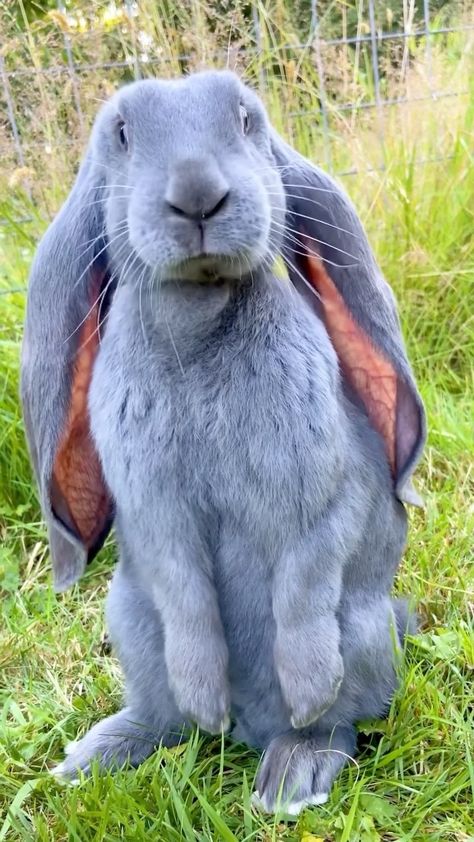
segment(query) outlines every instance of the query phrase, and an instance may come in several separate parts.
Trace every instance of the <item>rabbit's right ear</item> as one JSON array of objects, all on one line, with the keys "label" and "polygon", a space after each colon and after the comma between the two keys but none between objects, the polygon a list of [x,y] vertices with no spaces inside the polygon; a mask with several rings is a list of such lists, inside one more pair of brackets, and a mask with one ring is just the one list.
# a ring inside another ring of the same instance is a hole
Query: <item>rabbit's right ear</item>
[{"label": "rabbit's right ear", "polygon": [[30,275],[22,356],[21,393],[27,437],[39,487],[42,507],[48,526],[55,590],[62,591],[75,582],[102,545],[112,523],[113,504],[105,484],[100,463],[90,432],[88,405],[88,391],[99,344],[99,332],[104,322],[112,284],[108,266],[101,197],[102,176],[96,175],[90,154],[82,165],[71,193],[39,245]]}]

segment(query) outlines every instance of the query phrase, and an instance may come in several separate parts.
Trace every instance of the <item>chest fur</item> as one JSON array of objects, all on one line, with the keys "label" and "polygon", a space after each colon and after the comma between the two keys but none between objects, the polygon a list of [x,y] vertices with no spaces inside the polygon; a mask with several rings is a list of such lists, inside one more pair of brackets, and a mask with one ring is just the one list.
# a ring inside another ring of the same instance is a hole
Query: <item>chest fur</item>
[{"label": "chest fur", "polygon": [[339,414],[337,366],[317,324],[298,313],[281,313],[273,328],[267,324],[258,329],[247,320],[240,324],[238,318],[200,343],[181,360],[178,347],[144,346],[139,354],[128,353],[123,331],[108,330],[97,364],[91,394],[91,415],[92,427],[108,483],[119,506],[141,506],[164,495],[189,502],[203,510],[232,511],[238,520],[298,519],[318,508],[331,493],[343,460],[344,430]]}]

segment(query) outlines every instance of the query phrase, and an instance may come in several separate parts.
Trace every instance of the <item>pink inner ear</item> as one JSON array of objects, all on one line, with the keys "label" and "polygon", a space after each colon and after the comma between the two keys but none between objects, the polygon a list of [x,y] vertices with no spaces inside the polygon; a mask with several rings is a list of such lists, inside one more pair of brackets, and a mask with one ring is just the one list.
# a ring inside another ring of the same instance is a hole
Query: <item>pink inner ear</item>
[{"label": "pink inner ear", "polygon": [[384,440],[389,463],[394,477],[396,470],[396,423],[397,375],[392,365],[374,345],[352,316],[342,296],[327,272],[319,256],[308,251],[307,258],[308,267],[307,276],[312,285],[319,294],[326,328],[338,356],[341,368],[349,383],[362,400],[371,423]]},{"label": "pink inner ear", "polygon": [[[81,329],[72,382],[68,415],[54,462],[51,489],[52,505],[57,515],[76,535],[87,549],[92,549],[100,537],[110,514],[110,498],[105,485],[99,460],[90,432],[88,405],[88,392],[92,376],[93,365],[97,354],[99,343],[98,327],[99,305],[95,304]],[[93,301],[96,301],[101,284],[95,283]]]}]

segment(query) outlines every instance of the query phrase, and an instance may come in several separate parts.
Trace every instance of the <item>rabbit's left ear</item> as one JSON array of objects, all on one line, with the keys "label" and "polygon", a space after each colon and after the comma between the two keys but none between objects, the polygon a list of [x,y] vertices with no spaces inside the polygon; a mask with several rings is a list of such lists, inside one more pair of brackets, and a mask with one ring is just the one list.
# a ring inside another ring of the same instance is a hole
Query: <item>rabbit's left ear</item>
[{"label": "rabbit's left ear", "polygon": [[296,152],[273,133],[272,146],[276,164],[282,168],[281,175],[286,195],[287,215],[282,254],[286,262],[291,280],[316,309],[323,320],[339,359],[341,371],[350,395],[363,406],[372,425],[383,438],[397,496],[403,502],[422,505],[422,501],[411,484],[411,475],[421,455],[426,435],[424,409],[406,354],[393,293],[381,275],[359,219],[347,196],[335,181]]}]

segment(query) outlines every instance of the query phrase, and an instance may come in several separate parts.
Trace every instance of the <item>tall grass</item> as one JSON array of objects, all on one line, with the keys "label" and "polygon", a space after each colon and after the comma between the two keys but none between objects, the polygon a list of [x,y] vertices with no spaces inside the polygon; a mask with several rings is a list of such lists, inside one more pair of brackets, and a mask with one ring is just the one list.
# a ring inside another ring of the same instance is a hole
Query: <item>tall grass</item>
[{"label": "tall grass", "polygon": [[470,36],[450,35],[432,46],[430,83],[423,44],[412,42],[409,56],[387,54],[383,77],[385,96],[423,96],[431,88],[465,90],[467,95],[404,104],[383,110],[347,112],[340,105],[358,96],[361,103],[373,95],[370,57],[345,47],[326,48],[329,136],[324,133],[319,110],[321,94],[313,49],[288,49],[299,33],[287,6],[260,7],[262,51],[248,54],[244,63],[226,44],[252,46],[245,10],[237,4],[212,27],[212,16],[202,3],[154,3],[141,2],[139,18],[109,22],[97,15],[104,5],[90,5],[77,25],[53,16],[28,25],[25,35],[11,25],[10,68],[30,62],[46,65],[63,60],[63,30],[68,28],[77,61],[147,51],[163,61],[147,69],[171,74],[182,70],[181,52],[194,52],[190,65],[236,63],[261,90],[276,125],[300,151],[348,176],[341,176],[364,221],[381,266],[397,293],[408,348],[428,411],[430,435],[417,483],[428,504],[426,514],[413,513],[409,545],[396,588],[417,598],[423,633],[409,645],[401,690],[386,722],[365,723],[361,728],[362,751],[357,764],[342,774],[327,806],[305,812],[296,824],[252,814],[249,797],[259,757],[245,748],[195,736],[187,747],[151,758],[137,771],[93,779],[76,789],[61,789],[45,772],[60,755],[64,743],[120,704],[120,673],[103,643],[102,603],[115,554],[111,545],[72,592],[58,597],[51,593],[46,545],[24,443],[18,400],[18,364],[26,278],[36,240],[66,193],[97,101],[131,69],[81,73],[80,95],[85,127],[77,119],[68,75],[11,80],[26,154],[26,171],[8,154],[1,161],[0,243],[0,585],[3,613],[0,641],[0,840],[294,840],[466,842],[473,837],[472,671],[474,667],[472,537],[474,524],[473,495],[474,250],[473,57]]}]

